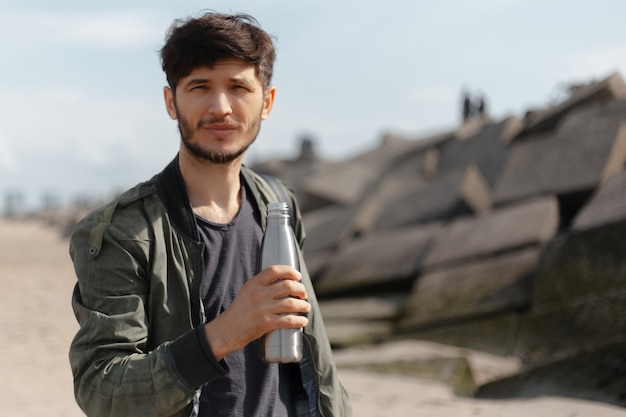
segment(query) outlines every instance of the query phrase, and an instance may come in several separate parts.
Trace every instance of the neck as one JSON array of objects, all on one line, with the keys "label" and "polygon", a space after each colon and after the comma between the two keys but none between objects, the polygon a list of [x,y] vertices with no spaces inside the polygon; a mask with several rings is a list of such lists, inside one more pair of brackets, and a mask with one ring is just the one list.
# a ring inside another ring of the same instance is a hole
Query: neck
[{"label": "neck", "polygon": [[229,223],[238,213],[241,203],[241,191],[240,173],[243,156],[230,163],[224,164],[217,164],[202,160],[181,150],[179,158],[179,165],[193,211],[198,215],[214,223]]}]

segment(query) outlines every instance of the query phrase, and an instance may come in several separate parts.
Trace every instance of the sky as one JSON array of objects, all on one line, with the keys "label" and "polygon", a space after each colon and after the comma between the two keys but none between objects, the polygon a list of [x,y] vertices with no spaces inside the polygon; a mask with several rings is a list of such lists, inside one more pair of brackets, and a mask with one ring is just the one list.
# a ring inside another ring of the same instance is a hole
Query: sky
[{"label": "sky", "polygon": [[616,71],[626,78],[626,33],[623,29],[626,5],[623,0],[568,1],[558,0],[388,0],[383,2],[327,0],[254,0],[226,1],[164,0],[50,1],[0,0],[0,213],[9,194],[21,192],[25,207],[38,207],[46,196],[54,196],[62,204],[69,204],[80,196],[106,198],[158,173],[178,152],[179,138],[176,123],[166,115],[162,91],[165,81],[158,55],[168,28],[174,19],[198,15],[203,10],[252,14],[275,39],[278,54],[272,83],[278,88],[272,115],[263,123],[258,139],[245,156],[247,164],[271,158],[291,158],[298,154],[300,139],[305,136],[314,138],[317,152],[328,160],[342,160],[377,146],[387,132],[414,139],[455,128],[460,122],[460,103],[462,90],[486,97],[487,111],[496,121],[511,116],[522,117],[527,110],[546,106],[562,98],[567,84],[602,79]]}]

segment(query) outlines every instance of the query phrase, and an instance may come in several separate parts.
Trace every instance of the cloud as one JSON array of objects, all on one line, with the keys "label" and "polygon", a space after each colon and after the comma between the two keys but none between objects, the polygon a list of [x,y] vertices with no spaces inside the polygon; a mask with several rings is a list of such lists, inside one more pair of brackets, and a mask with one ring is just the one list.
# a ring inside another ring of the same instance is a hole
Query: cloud
[{"label": "cloud", "polygon": [[[17,92],[0,90],[0,95],[4,100],[0,102],[0,113],[11,116],[3,121],[3,133],[12,140],[11,157],[3,157],[3,165],[9,164],[11,160],[28,158],[32,155],[52,156],[62,154],[97,165],[104,165],[119,158],[122,154],[142,160],[158,159],[164,154],[171,154],[177,146],[177,132],[175,126],[166,115],[161,102],[151,98],[131,94],[84,93],[81,89],[60,85],[55,87]],[[0,155],[10,155],[0,147]]]},{"label": "cloud", "polygon": [[48,46],[82,46],[86,45],[110,48],[131,48],[138,45],[153,44],[155,40],[163,38],[164,32],[162,23],[148,13],[124,10],[112,12],[27,12],[3,11],[0,15],[0,37],[7,39],[20,39],[20,41],[38,45],[44,43]]}]

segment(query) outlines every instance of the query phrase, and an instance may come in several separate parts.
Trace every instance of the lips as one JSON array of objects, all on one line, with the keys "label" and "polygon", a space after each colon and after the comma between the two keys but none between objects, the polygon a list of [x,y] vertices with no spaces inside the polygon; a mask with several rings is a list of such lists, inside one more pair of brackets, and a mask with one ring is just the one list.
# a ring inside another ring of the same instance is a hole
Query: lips
[{"label": "lips", "polygon": [[201,122],[199,127],[204,130],[209,132],[217,136],[225,136],[229,135],[238,131],[238,126],[234,124],[230,123],[211,123]]},{"label": "lips", "polygon": [[232,130],[237,128],[237,126],[230,124],[205,124],[200,127],[202,127],[207,129],[226,130]]}]

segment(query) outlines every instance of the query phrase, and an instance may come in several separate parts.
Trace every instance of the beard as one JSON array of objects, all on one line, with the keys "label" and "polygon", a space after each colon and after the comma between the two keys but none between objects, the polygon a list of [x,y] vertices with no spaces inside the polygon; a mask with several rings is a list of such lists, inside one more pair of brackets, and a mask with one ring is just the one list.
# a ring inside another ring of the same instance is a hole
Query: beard
[{"label": "beard", "polygon": [[178,112],[178,109],[176,109],[179,130],[182,142],[186,149],[195,156],[206,161],[216,164],[226,164],[232,162],[245,153],[250,146],[256,139],[260,130],[260,123],[261,119],[260,115],[247,130],[242,133],[249,138],[243,145],[236,149],[231,151],[222,151],[212,150],[202,146],[199,142],[194,140],[194,132],[200,130],[203,125],[209,125],[213,123],[223,123],[223,119],[216,118],[206,121],[199,121],[194,129],[187,119]]}]

